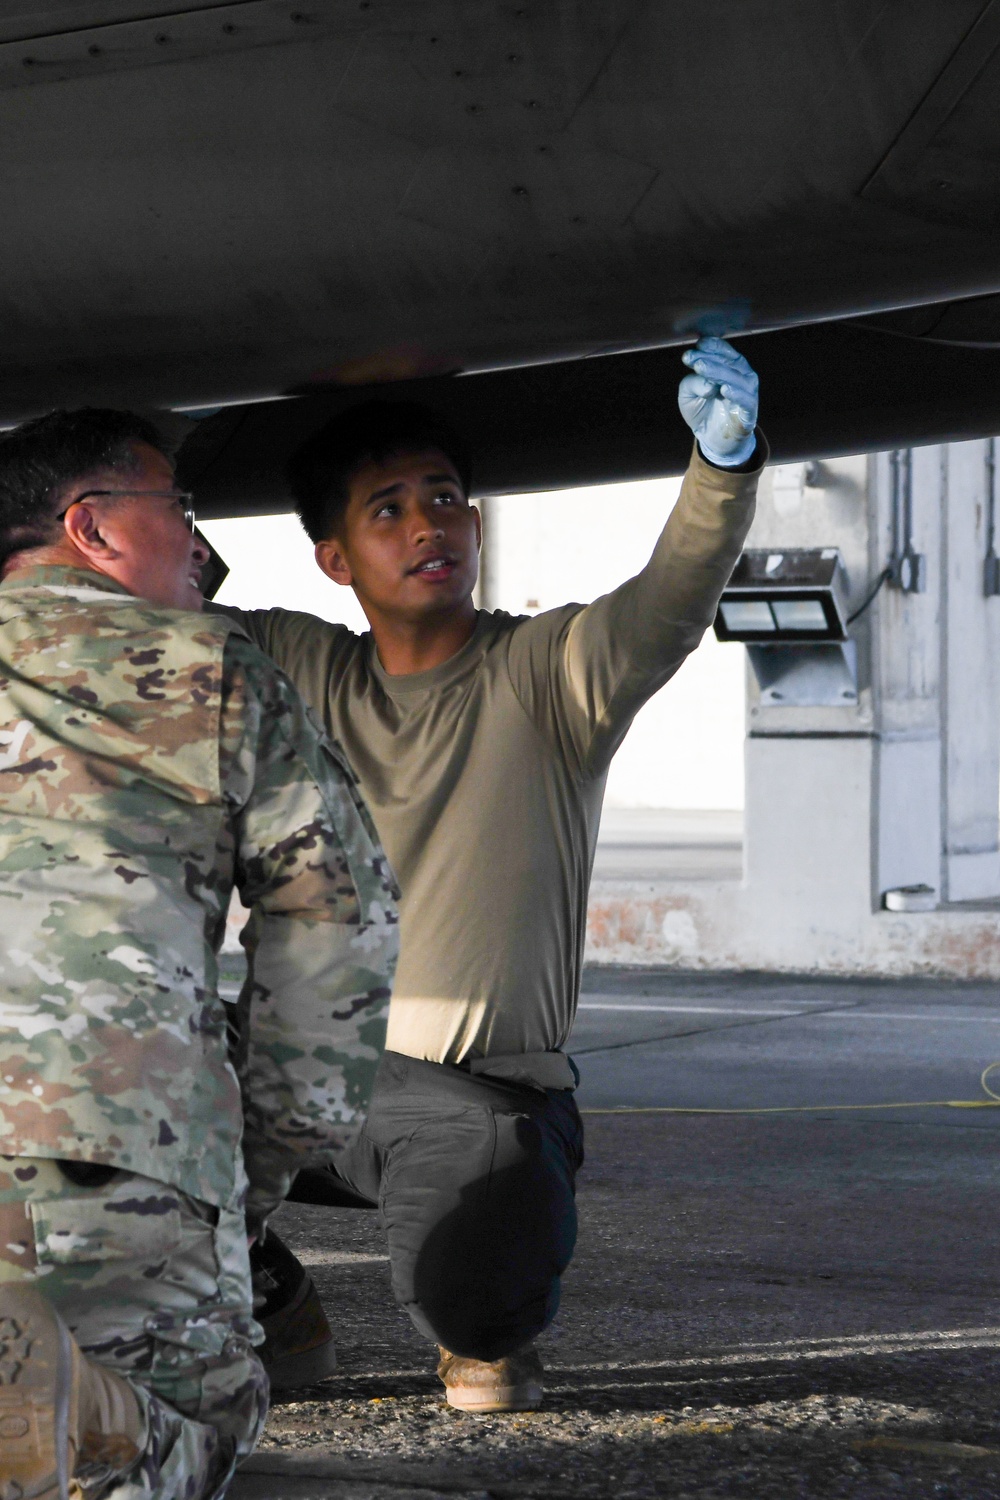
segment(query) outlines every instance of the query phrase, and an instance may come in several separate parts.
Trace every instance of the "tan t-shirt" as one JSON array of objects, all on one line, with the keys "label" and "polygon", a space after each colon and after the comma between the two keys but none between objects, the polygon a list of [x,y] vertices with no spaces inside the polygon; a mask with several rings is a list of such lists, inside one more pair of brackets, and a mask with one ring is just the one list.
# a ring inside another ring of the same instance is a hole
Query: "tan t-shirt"
[{"label": "tan t-shirt", "polygon": [[758,475],[712,468],[696,451],[679,496],[649,563],[637,576],[585,607],[575,603],[528,618],[481,610],[470,642],[445,664],[415,675],[389,676],[377,657],[372,638],[294,611],[228,611],[287,674],[348,753],[402,890],[400,952],[386,1046],[404,1054],[557,1087],[573,1086],[570,1066],[559,1053],[574,1021],[583,957],[588,892],[606,774],[612,757],[640,706],[669,679],[709,626],[752,519]]}]

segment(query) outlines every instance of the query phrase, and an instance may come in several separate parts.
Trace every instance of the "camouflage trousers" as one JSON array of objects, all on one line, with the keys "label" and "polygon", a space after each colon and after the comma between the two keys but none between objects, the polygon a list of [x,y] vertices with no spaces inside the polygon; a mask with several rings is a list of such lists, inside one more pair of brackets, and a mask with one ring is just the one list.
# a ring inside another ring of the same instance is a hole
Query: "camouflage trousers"
[{"label": "camouflage trousers", "polygon": [[209,1500],[223,1493],[237,1462],[253,1449],[267,1413],[268,1381],[253,1346],[264,1338],[251,1313],[250,1276],[243,1214],[214,1208],[146,1177],[119,1171],[104,1186],[82,1187],[68,1180],[56,1161],[0,1157],[0,1282],[33,1278],[64,1319],[87,1357],[128,1379],[147,1421],[144,1454],[129,1474],[111,1481],[105,1471],[77,1475],[85,1497],[107,1494],[117,1500]]}]

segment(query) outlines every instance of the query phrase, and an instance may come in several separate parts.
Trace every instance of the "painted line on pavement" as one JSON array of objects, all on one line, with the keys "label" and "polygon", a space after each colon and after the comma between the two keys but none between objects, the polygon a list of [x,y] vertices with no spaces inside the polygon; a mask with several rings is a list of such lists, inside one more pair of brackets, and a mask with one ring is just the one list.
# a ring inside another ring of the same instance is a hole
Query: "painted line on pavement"
[{"label": "painted line on pavement", "polygon": [[699,1367],[721,1368],[749,1364],[907,1353],[985,1348],[1000,1348],[1000,1327],[988,1327],[898,1334],[849,1336],[839,1339],[796,1340],[778,1343],[747,1345],[728,1352],[663,1360],[654,1364],[622,1362],[548,1367],[549,1375],[591,1372],[600,1373],[640,1373]]},{"label": "painted line on pavement", "polygon": [[577,1009],[610,1012],[622,1012],[678,1014],[732,1015],[762,1017],[792,1017],[811,1014],[809,1010],[788,1010],[688,1005],[627,1004],[581,1001]]},{"label": "painted line on pavement", "polygon": [[869,1012],[848,1006],[836,1008],[817,1008],[795,1010],[670,1004],[628,1004],[581,1001],[577,1009],[582,1010],[621,1013],[646,1013],[692,1015],[745,1016],[768,1018],[790,1018],[820,1016],[827,1018],[846,1018],[865,1021],[909,1021],[945,1024],[956,1022],[986,1025],[1000,1025],[1000,1016],[981,1016],[955,1015],[951,1013],[895,1013]]}]

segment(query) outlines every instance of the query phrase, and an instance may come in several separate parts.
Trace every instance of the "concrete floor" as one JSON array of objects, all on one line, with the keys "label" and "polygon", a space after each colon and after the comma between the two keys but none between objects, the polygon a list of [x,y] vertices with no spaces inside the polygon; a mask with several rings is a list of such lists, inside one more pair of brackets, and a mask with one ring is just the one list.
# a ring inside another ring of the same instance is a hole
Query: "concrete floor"
[{"label": "concrete floor", "polygon": [[[231,1487],[234,1500],[378,1500],[392,1496],[685,1497],[766,1500],[935,1496],[966,1500],[1000,1497],[1000,1432],[996,1412],[1000,1314],[996,1238],[1000,1111],[937,1103],[984,1099],[979,1075],[1000,1056],[1000,1019],[995,988],[930,983],[851,983],[604,969],[589,971],[573,1048],[584,1074],[579,1101],[588,1114],[588,1162],[580,1178],[581,1236],[559,1316],[540,1346],[549,1374],[548,1395],[538,1415],[469,1419],[441,1404],[430,1350],[392,1303],[384,1249],[374,1214],[288,1206],[276,1226],[307,1260],[336,1326],[341,1375],[274,1406],[263,1445]],[[787,1110],[791,1113],[662,1113],[675,1109]]]}]

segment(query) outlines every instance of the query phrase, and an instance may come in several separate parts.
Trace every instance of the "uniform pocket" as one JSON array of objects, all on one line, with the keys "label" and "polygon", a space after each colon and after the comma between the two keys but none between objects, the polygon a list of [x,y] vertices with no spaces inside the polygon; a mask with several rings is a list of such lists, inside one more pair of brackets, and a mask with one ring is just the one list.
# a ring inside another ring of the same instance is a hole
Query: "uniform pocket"
[{"label": "uniform pocket", "polygon": [[152,1341],[153,1356],[147,1382],[154,1393],[186,1415],[214,1426],[222,1435],[231,1429],[244,1452],[246,1436],[252,1432],[254,1440],[266,1412],[268,1385],[263,1366],[254,1351],[246,1330],[257,1327],[250,1318],[226,1309],[206,1308],[191,1313],[186,1319],[154,1313],[145,1324]]},{"label": "uniform pocket", "polygon": [[116,1185],[114,1192],[29,1203],[39,1266],[64,1266],[82,1263],[124,1260],[158,1261],[176,1250],[181,1238],[181,1217],[177,1196],[167,1191],[152,1191],[134,1182]]}]

